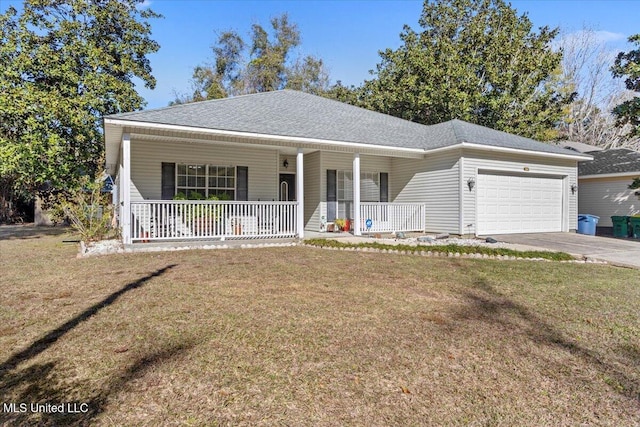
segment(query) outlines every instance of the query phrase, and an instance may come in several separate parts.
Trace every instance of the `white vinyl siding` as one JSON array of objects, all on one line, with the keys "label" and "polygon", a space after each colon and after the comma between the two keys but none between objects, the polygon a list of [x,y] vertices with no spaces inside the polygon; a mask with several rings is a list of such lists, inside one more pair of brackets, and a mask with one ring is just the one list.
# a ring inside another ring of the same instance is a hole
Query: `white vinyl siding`
[{"label": "white vinyl siding", "polygon": [[[283,154],[279,154],[279,160],[278,165],[280,173],[291,173],[295,174],[296,170],[296,154],[289,155]],[[287,163],[287,167],[284,167],[285,159]],[[306,163],[304,166],[306,167]]]},{"label": "white vinyl siding", "polygon": [[392,160],[392,167],[390,177],[390,201],[400,203],[426,203],[426,231],[437,232],[459,233],[459,151],[454,151],[429,155],[425,159],[406,159],[396,158]]},{"label": "white vinyl siding", "polygon": [[131,201],[161,200],[161,162],[167,162],[179,164],[206,164],[224,166],[248,166],[248,199],[269,201],[278,199],[278,151],[270,149],[234,147],[223,145],[197,143],[189,144],[158,141],[132,140],[131,145]]},{"label": "white vinyl siding", "polygon": [[[577,195],[571,194],[570,187],[572,183],[577,183],[577,162],[573,160],[557,159],[553,158],[529,156],[525,154],[514,154],[465,149],[463,153],[464,157],[464,167],[462,175],[462,200],[463,204],[462,221],[464,233],[477,233],[477,223],[476,211],[478,170],[489,171],[511,172],[515,174],[547,176],[551,177],[562,178],[562,190],[563,194],[562,207],[563,216],[562,223],[562,231],[576,230],[577,226]],[[468,178],[475,178],[476,186],[473,191],[469,191],[467,184]]]},{"label": "white vinyl siding", "polygon": [[[305,230],[316,231],[320,231],[321,203],[320,195],[322,190],[321,185],[322,181],[320,177],[322,173],[320,169],[321,153],[318,151],[309,154],[305,154],[303,162],[304,170],[304,214]],[[292,168],[290,164],[289,169]]]},{"label": "white vinyl siding", "polygon": [[640,214],[640,196],[635,195],[636,190],[627,189],[634,177],[630,176],[628,177],[580,179],[578,187],[578,209],[580,214],[589,214],[599,216],[598,226],[609,227],[613,226],[610,216],[631,216]]}]

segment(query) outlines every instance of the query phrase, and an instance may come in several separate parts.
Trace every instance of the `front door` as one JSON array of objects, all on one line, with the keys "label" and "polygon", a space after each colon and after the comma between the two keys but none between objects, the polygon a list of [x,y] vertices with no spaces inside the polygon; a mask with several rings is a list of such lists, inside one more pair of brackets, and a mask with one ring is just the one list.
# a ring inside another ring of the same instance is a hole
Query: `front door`
[{"label": "front door", "polygon": [[279,185],[279,201],[296,201],[295,174],[280,174]]}]

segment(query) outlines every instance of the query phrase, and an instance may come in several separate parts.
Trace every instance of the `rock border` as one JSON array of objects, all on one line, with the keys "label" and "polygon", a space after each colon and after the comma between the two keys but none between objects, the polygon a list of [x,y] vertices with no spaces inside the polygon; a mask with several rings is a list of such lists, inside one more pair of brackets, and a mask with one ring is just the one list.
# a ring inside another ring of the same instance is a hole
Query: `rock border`
[{"label": "rock border", "polygon": [[412,251],[393,249],[382,249],[366,247],[340,247],[322,246],[300,243],[301,246],[311,247],[319,249],[339,251],[346,251],[389,254],[408,255],[428,257],[445,258],[483,259],[505,261],[523,261],[546,262],[568,263],[587,264],[609,264],[605,261],[602,261],[589,258],[570,260],[554,260],[543,258],[537,258],[521,257],[506,255],[493,255],[476,253],[470,254],[454,252],[426,251]]},{"label": "rock border", "polygon": [[[522,261],[571,263],[586,264],[608,264],[607,262],[589,258],[570,260],[553,260],[542,258],[519,257],[511,255],[494,255],[475,253],[470,254],[455,252],[444,252],[427,250],[418,250],[382,249],[367,247],[356,247],[352,246],[344,247],[321,246],[305,243],[304,241],[247,243],[229,244],[225,243],[217,244],[195,244],[184,246],[167,246],[163,247],[155,246],[146,247],[140,246],[135,248],[125,247],[119,240],[104,240],[87,245],[80,241],[80,248],[77,257],[82,258],[115,254],[146,252],[167,252],[197,249],[206,250],[245,249],[302,246],[327,250],[372,253],[406,255],[441,258],[486,259],[505,261]],[[429,247],[425,245],[425,249]]]}]

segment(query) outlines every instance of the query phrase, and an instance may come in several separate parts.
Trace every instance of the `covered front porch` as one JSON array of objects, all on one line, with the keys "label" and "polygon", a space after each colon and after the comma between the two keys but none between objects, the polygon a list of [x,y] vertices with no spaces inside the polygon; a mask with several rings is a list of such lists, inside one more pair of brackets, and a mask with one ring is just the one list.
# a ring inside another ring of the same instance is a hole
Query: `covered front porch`
[{"label": "covered front porch", "polygon": [[[336,219],[348,219],[351,225],[347,231],[353,234],[426,230],[427,207],[424,201],[412,201],[399,195],[408,178],[395,177],[391,170],[395,167],[405,169],[400,161],[422,159],[422,152],[383,149],[378,147],[355,147],[351,143],[290,140],[268,136],[229,136],[207,130],[182,129],[170,130],[145,123],[132,123],[113,120],[108,124],[107,151],[108,168],[116,178],[114,199],[119,205],[119,225],[124,243],[259,239],[304,238],[305,232],[328,232]],[[178,200],[178,195],[198,194],[197,200]]]}]

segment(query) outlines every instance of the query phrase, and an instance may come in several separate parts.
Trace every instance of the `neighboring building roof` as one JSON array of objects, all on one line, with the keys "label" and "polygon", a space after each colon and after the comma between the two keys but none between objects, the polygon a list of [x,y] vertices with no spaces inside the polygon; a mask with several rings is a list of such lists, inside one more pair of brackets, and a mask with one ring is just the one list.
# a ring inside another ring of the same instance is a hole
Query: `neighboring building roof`
[{"label": "neighboring building roof", "polygon": [[623,148],[598,151],[594,151],[587,153],[593,157],[593,161],[580,162],[578,169],[579,176],[603,175],[616,174],[636,174],[640,175],[640,152]]},{"label": "neighboring building roof", "polygon": [[457,120],[430,126],[423,125],[318,96],[291,90],[282,90],[172,106],[159,109],[110,115],[106,119],[130,121],[242,132],[289,137],[298,137],[393,147],[429,150],[457,145],[464,142],[482,145],[574,156],[576,153],[556,146]]},{"label": "neighboring building roof", "polygon": [[571,150],[581,153],[593,152],[594,151],[602,151],[603,148],[584,143],[579,142],[575,141],[559,141],[557,144],[562,147]]}]

